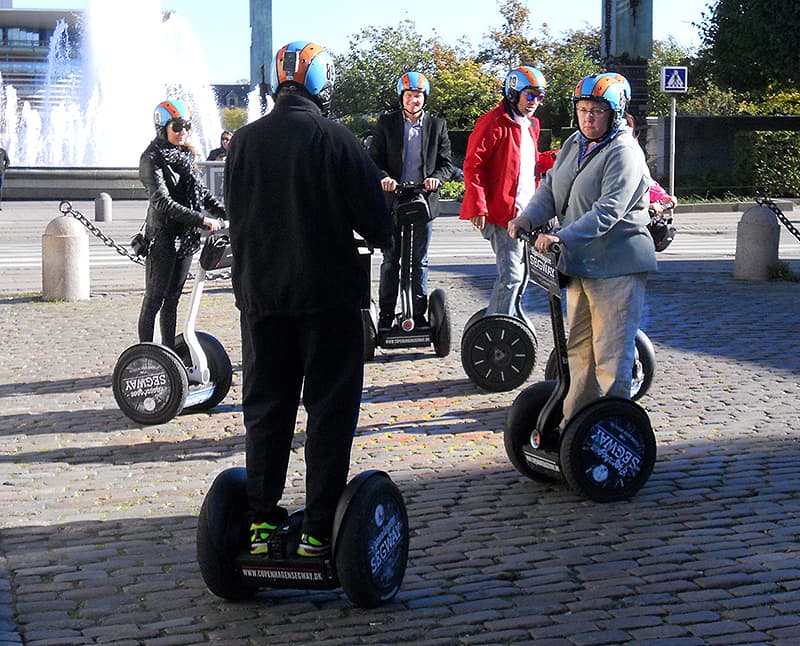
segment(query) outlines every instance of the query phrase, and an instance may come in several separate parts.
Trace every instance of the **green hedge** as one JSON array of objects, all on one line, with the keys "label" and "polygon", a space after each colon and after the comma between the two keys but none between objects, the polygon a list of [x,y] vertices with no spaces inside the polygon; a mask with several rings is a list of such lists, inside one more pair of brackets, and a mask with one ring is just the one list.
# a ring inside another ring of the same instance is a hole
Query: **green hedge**
[{"label": "green hedge", "polygon": [[800,197],[800,133],[788,131],[753,131],[737,134],[735,142],[735,169],[737,184],[752,187],[754,193],[763,190],[773,197]]}]

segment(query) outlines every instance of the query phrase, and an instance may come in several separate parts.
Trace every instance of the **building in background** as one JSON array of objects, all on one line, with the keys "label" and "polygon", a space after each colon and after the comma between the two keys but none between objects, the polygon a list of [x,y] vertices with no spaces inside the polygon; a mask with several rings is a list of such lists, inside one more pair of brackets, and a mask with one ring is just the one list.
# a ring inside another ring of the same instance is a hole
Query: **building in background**
[{"label": "building in background", "polygon": [[[16,90],[19,103],[27,101],[35,108],[40,108],[48,91],[50,100],[56,102],[69,86],[79,83],[81,74],[79,26],[83,12],[77,10],[11,9],[11,0],[0,0],[0,73],[5,86],[12,85]],[[57,43],[61,56],[57,63],[62,66],[59,83],[47,85],[51,42],[56,32],[61,42]]]}]

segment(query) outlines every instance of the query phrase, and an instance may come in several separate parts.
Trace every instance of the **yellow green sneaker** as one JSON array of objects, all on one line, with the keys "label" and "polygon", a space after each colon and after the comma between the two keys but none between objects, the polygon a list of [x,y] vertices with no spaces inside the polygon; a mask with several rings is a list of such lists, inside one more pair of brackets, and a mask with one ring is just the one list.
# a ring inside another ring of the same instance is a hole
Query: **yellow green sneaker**
[{"label": "yellow green sneaker", "polygon": [[268,542],[271,535],[277,528],[277,526],[264,522],[259,523],[251,523],[250,528],[250,554],[263,554],[268,552]]},{"label": "yellow green sneaker", "polygon": [[331,548],[330,541],[326,539],[318,539],[308,534],[302,533],[297,550],[298,556],[311,557],[320,557],[327,556],[330,552]]}]

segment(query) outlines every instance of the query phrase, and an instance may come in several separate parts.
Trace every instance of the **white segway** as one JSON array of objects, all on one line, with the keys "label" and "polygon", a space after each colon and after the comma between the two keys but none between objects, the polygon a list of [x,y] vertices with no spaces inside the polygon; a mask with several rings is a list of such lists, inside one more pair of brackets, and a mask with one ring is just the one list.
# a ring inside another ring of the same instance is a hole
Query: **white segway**
[{"label": "white segway", "polygon": [[221,402],[229,391],[232,381],[232,364],[222,344],[213,336],[195,329],[207,271],[232,267],[232,257],[228,232],[226,228],[207,237],[200,256],[200,267],[191,296],[189,311],[182,334],[176,336],[175,350],[154,342],[138,343],[126,349],[117,360],[113,373],[112,384],[115,400],[124,414],[136,422],[145,425],[161,424],[170,421],[182,411],[199,411],[211,409]]}]

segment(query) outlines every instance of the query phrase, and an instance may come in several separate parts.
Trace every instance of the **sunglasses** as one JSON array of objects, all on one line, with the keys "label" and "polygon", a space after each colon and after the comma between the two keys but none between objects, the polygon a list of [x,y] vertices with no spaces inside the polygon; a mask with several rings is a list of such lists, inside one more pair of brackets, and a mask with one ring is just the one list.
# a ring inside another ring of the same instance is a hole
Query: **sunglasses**
[{"label": "sunglasses", "polygon": [[183,130],[190,131],[192,127],[191,121],[185,121],[181,119],[171,121],[170,127],[174,133],[179,133]]},{"label": "sunglasses", "polygon": [[535,101],[538,103],[543,102],[545,95],[543,92],[524,92],[523,95],[527,101]]},{"label": "sunglasses", "polygon": [[220,139],[222,140],[220,141],[224,142],[228,142],[230,141],[230,137],[224,137]]}]

